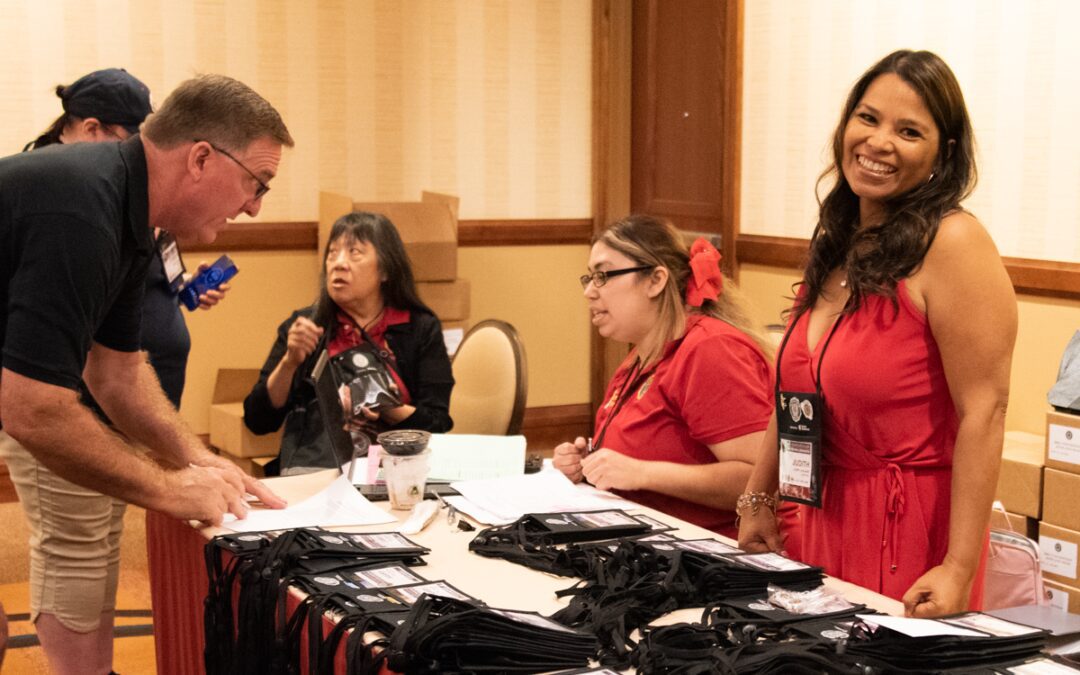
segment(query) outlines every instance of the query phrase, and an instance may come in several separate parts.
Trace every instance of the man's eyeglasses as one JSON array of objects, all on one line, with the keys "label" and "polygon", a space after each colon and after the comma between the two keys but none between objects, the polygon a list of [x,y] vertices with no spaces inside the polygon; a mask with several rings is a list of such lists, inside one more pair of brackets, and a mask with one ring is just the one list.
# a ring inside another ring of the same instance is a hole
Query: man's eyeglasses
[{"label": "man's eyeglasses", "polygon": [[642,265],[628,268],[613,270],[600,270],[587,274],[582,275],[579,279],[583,289],[587,288],[591,280],[595,288],[599,288],[605,285],[609,278],[629,273],[650,270],[656,266],[650,265]]},{"label": "man's eyeglasses", "polygon": [[227,151],[207,141],[210,146],[214,150],[230,159],[239,166],[255,180],[258,186],[254,195],[254,200],[257,201],[269,191],[270,187],[265,183],[245,165]]}]

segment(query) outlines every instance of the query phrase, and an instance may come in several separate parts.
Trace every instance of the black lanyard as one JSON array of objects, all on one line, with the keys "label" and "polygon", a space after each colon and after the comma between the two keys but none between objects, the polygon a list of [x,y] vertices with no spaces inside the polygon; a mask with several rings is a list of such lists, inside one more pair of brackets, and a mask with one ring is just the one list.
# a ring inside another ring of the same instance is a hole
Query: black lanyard
[{"label": "black lanyard", "polygon": [[[834,323],[827,336],[818,360],[817,371],[817,376],[814,375],[812,350],[810,354],[810,362],[811,378],[815,385],[817,397],[824,402],[821,383],[821,377],[824,358],[831,341],[844,317],[842,312]],[[780,346],[776,361],[776,380],[773,394],[778,397],[781,391],[781,373],[782,359],[789,339],[802,316],[799,316],[792,322],[791,326],[785,334]],[[803,314],[808,317],[809,311]]]},{"label": "black lanyard", "polygon": [[602,447],[602,443],[607,431],[613,420],[623,407],[628,399],[627,393],[632,391],[638,387],[643,378],[655,372],[659,362],[647,371],[641,372],[641,359],[637,357],[617,395],[616,402],[610,414],[605,420],[594,442],[593,447],[598,449]]}]

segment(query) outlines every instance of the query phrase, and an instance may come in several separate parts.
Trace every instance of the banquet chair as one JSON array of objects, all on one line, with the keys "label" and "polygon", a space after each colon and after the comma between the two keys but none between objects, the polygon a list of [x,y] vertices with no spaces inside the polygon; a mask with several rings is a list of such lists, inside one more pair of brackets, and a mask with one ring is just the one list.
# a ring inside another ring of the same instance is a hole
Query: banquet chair
[{"label": "banquet chair", "polygon": [[450,413],[454,423],[452,433],[469,434],[515,435],[521,432],[527,392],[527,366],[524,346],[514,327],[507,322],[489,319],[479,322],[469,330],[462,340],[452,360],[452,368],[455,384],[451,394]]}]

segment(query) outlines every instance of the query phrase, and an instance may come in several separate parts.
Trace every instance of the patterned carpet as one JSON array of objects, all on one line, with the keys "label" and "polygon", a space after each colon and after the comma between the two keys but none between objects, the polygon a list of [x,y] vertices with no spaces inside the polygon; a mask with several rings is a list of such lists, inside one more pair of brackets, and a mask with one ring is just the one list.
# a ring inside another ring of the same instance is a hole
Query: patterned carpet
[{"label": "patterned carpet", "polygon": [[[155,664],[150,597],[145,542],[145,512],[137,507],[129,507],[125,516],[125,525],[121,548],[121,571],[117,604],[118,613],[115,644],[114,670],[122,675],[155,674]],[[0,672],[5,675],[48,673],[46,661],[29,620],[27,530],[20,505],[16,503],[0,503],[0,523],[4,523],[0,553],[0,600],[9,619],[9,646]]]}]

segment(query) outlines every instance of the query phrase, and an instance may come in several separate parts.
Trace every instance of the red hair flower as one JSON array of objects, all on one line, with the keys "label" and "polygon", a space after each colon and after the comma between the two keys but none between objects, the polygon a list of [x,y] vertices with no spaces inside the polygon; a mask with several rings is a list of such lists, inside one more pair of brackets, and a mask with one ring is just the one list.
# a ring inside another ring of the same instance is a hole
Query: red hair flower
[{"label": "red hair flower", "polygon": [[686,298],[687,304],[696,307],[701,307],[705,300],[716,300],[723,291],[723,278],[720,268],[720,264],[722,257],[719,251],[703,237],[699,237],[690,248],[690,257],[689,264],[692,273],[687,283]]}]

